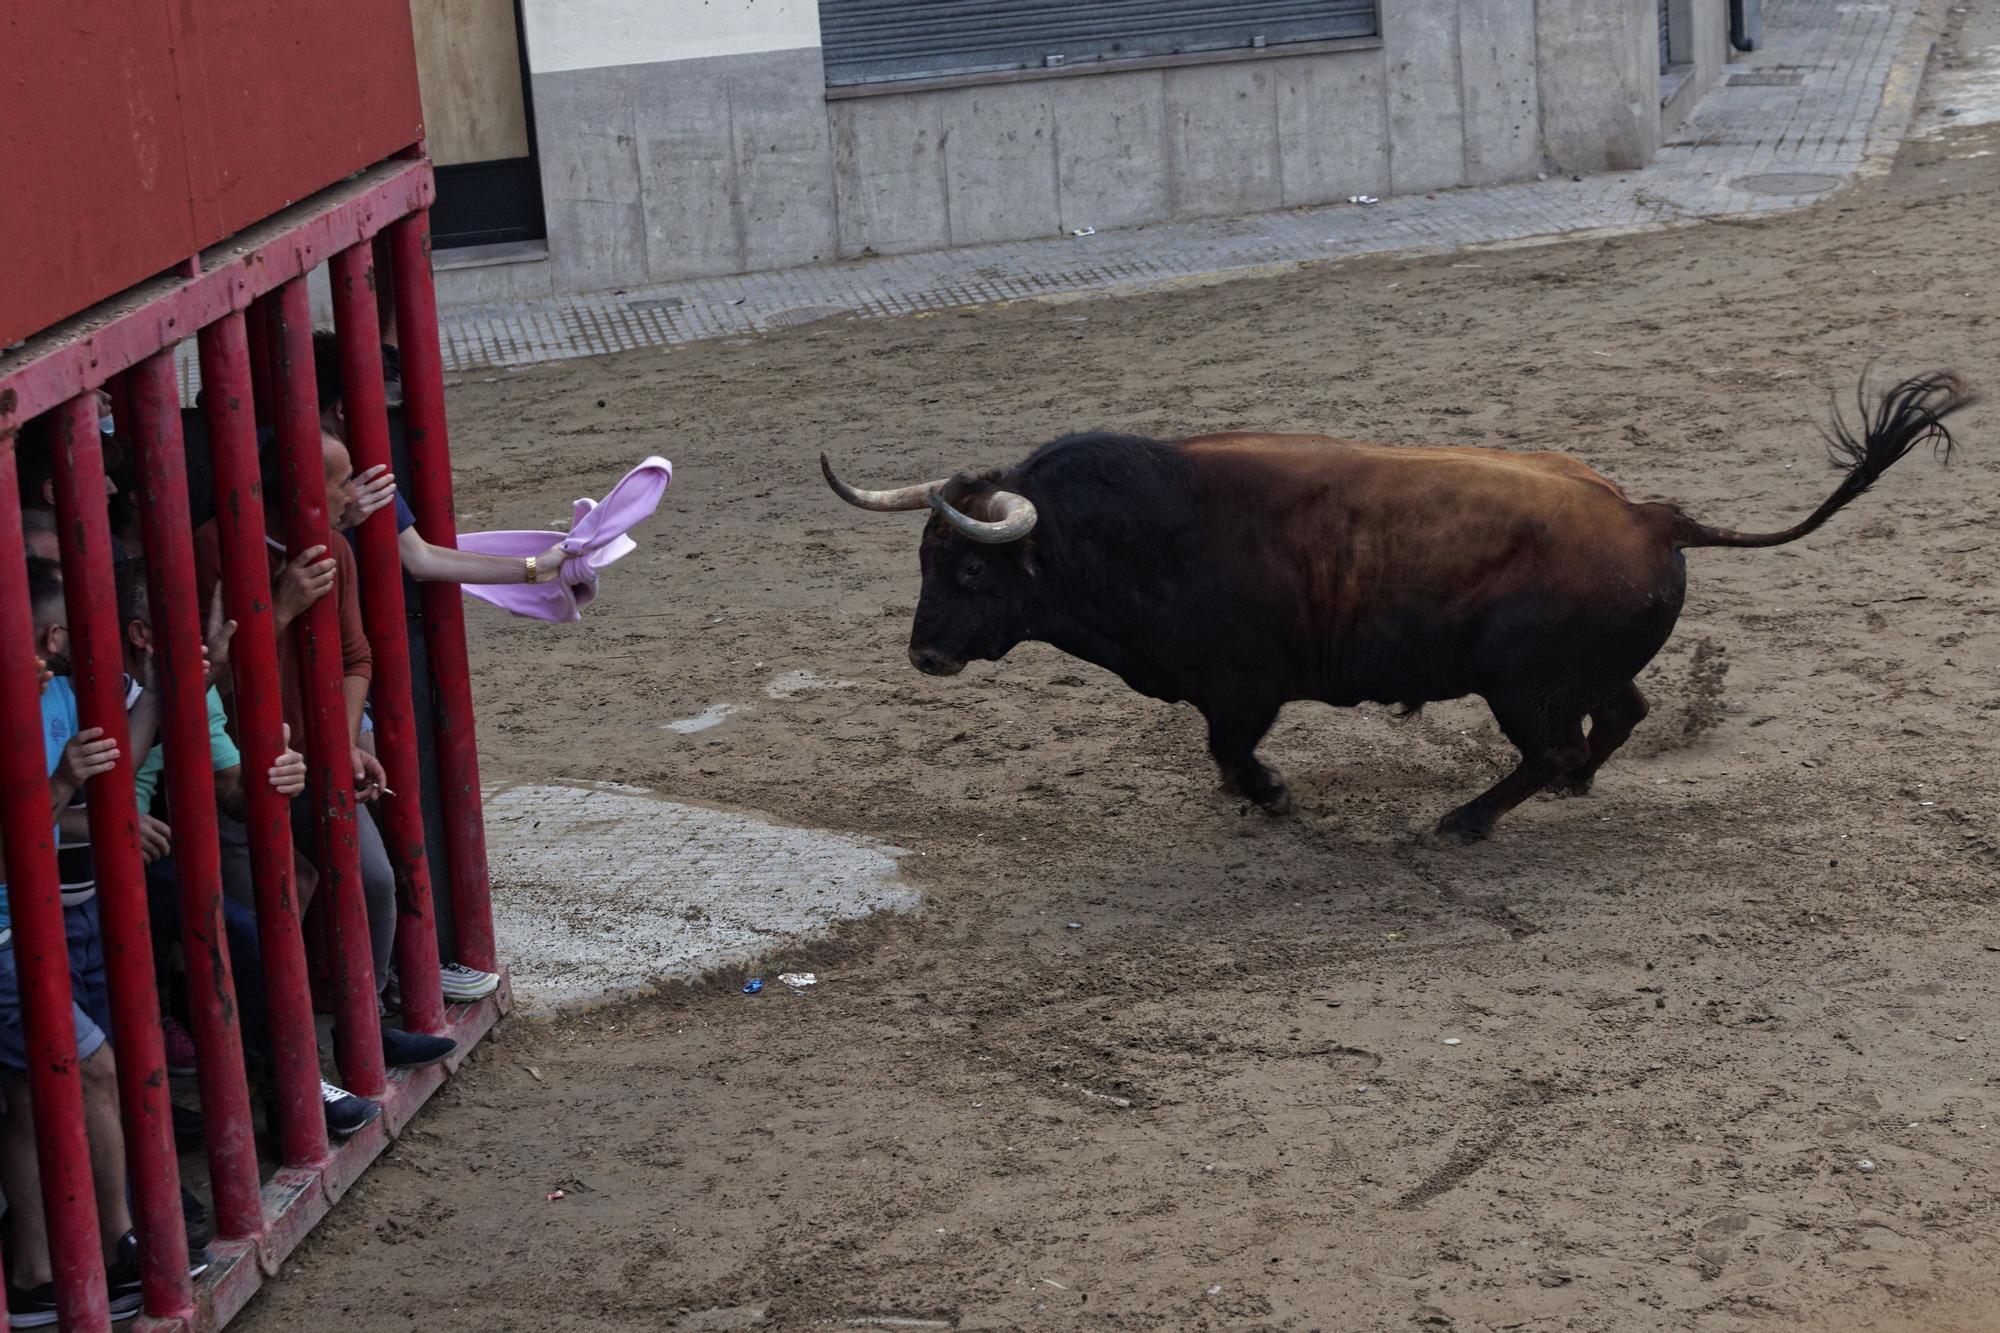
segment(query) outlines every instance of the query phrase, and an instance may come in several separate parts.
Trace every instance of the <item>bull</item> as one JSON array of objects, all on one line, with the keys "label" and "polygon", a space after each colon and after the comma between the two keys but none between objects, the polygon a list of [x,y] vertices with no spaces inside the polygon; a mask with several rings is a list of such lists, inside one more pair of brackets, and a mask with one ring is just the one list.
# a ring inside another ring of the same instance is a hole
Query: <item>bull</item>
[{"label": "bull", "polygon": [[1460,843],[1486,838],[1499,816],[1545,788],[1580,795],[1648,712],[1635,678],[1669,639],[1683,604],[1688,548],[1781,546],[1813,533],[1922,442],[1946,458],[1954,442],[1943,420],[1974,400],[1955,375],[1941,371],[1903,381],[1871,404],[1863,391],[1859,437],[1836,410],[1824,438],[1842,476],[1829,498],[1782,532],[1745,533],[1706,526],[1670,503],[1636,503],[1590,467],[1564,454],[1469,447],[1394,447],[1306,435],[1223,433],[1170,441],[1107,433],[1072,434],[1042,446],[1016,467],[883,490],[853,488],[820,456],[827,483],[847,503],[869,511],[929,510],[909,658],[917,670],[944,677],[1035,640],[1113,672],[1142,695],[1195,705],[1207,721],[1209,750],[1228,785],[1273,814],[1293,804],[1286,783],[1257,757],[1256,748],[1286,702],[1390,703],[1410,712],[1429,702],[1480,695],[1521,760],[1499,783],[1441,817],[1437,834]]}]

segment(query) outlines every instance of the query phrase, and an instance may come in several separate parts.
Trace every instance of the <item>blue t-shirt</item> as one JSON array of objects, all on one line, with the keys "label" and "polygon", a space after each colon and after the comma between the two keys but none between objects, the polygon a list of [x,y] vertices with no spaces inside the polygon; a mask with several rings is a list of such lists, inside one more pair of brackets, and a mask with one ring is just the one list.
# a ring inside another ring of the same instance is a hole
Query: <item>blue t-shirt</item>
[{"label": "blue t-shirt", "polygon": [[[76,700],[68,678],[57,675],[40,695],[47,773],[52,776],[59,764],[65,747],[81,728]],[[94,881],[94,869],[87,836],[79,834],[80,842],[74,847],[64,845],[59,824],[54,831],[60,881],[64,892],[89,887]],[[11,904],[6,895],[4,883],[0,883],[0,930],[11,927]],[[84,790],[78,789],[70,808],[80,810],[86,808]]]},{"label": "blue t-shirt", "polygon": [[[416,520],[413,512],[404,501],[399,488],[394,497],[398,534],[416,525]],[[355,529],[348,529],[343,534],[354,549],[358,550],[358,541]]]}]

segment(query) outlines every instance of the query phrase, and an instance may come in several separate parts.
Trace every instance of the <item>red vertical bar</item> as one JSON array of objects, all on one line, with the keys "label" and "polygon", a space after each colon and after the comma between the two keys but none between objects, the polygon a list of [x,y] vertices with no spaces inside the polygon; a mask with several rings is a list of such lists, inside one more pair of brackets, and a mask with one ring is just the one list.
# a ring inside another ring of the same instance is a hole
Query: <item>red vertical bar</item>
[{"label": "red vertical bar", "polygon": [[[453,583],[426,583],[422,591],[428,656],[437,692],[436,723],[441,809],[446,834],[457,961],[484,971],[497,971],[483,824],[483,815],[461,590]],[[394,288],[410,460],[410,499],[421,533],[434,544],[456,547],[456,532],[435,295],[429,261],[428,213],[423,209],[387,227],[394,264]]]},{"label": "red vertical bar", "polygon": [[[420,797],[421,787],[396,516],[392,506],[375,513],[357,532],[365,621],[375,663],[371,696],[377,751],[393,793],[378,806],[385,842],[400,886],[396,954],[405,1029],[439,1033],[446,1027]],[[329,265],[341,359],[342,397],[349,450],[356,473],[391,462],[370,247],[364,242],[337,253]]]},{"label": "red vertical bar", "polygon": [[267,295],[251,302],[244,315],[244,320],[248,353],[251,397],[254,421],[259,426],[269,425],[276,415],[270,376],[270,319],[272,298]]},{"label": "red vertical bar", "polygon": [[[136,420],[136,478],[145,545],[155,676],[161,699],[165,781],[172,813],[173,857],[179,878],[185,956],[212,1186],[220,1234],[229,1239],[255,1237],[263,1228],[259,1175],[247,1090],[238,1010],[223,915],[223,894],[202,648],[205,615],[197,600],[189,501],[173,351],[167,348],[139,363],[129,374]],[[256,781],[274,754],[245,762],[246,781]],[[171,1123],[161,1126],[171,1151]],[[149,951],[146,991],[152,991]],[[178,1218],[177,1181],[172,1208]]]},{"label": "red vertical bar", "polygon": [[[0,828],[4,828],[7,881],[13,941],[17,965],[28,1054],[28,1076],[36,1123],[38,1158],[58,1302],[65,1328],[99,1333],[109,1328],[105,1278],[76,1055],[66,933],[60,897],[33,637],[32,610],[18,562],[12,576],[0,576]],[[10,437],[0,467],[0,551],[22,550],[18,483]],[[95,436],[97,412],[87,393],[55,410],[72,434],[85,422]],[[130,767],[92,782],[91,796],[117,784],[120,771],[130,792]]]},{"label": "red vertical bar", "polygon": [[[352,760],[354,736],[344,698],[342,638],[336,592],[322,597],[292,626],[304,698],[309,770],[320,820],[322,890],[333,925],[337,957],[335,969],[336,1051],[345,1086],[363,1096],[380,1096],[386,1089],[366,904],[360,874]],[[296,552],[315,546],[332,547],[311,343],[310,310],[303,276],[280,286],[272,320],[272,382],[278,405],[278,444],[283,462],[288,550]]]},{"label": "red vertical bar", "polygon": [[[174,1144],[142,857],[137,839],[137,814],[125,704],[122,629],[117,607],[106,502],[102,444],[94,398],[83,396],[78,409],[57,417],[54,472],[71,651],[71,678],[83,727],[103,727],[121,746],[119,766],[90,785],[89,819],[113,1031],[135,1219],[138,1223],[146,1304],[158,1315],[183,1315],[192,1308],[176,1151]],[[137,427],[140,409],[135,393],[127,401],[124,425]],[[172,677],[161,675],[162,693],[170,693]],[[206,768],[206,721],[200,751]]]},{"label": "red vertical bar", "polygon": [[270,786],[263,772],[283,747],[283,720],[245,320],[233,313],[201,330],[199,341],[204,408],[209,429],[225,609],[238,627],[231,644],[236,733],[243,753],[250,853],[281,1126],[281,1151],[287,1164],[304,1165],[324,1159],[328,1147],[320,1094],[316,1034],[294,879],[289,801]]}]

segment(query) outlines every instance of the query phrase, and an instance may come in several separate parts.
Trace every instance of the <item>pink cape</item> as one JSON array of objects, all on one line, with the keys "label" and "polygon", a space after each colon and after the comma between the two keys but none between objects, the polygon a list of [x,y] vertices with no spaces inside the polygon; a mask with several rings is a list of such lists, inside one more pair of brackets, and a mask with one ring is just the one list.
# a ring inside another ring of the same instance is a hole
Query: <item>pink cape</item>
[{"label": "pink cape", "polygon": [[541,554],[559,541],[567,554],[556,579],[532,584],[466,584],[462,591],[518,615],[558,622],[580,621],[581,608],[591,603],[597,594],[598,572],[638,548],[626,533],[654,512],[673,476],[670,462],[656,456],[645,459],[615,485],[601,502],[582,497],[575,502],[570,532],[500,531],[460,534],[457,545],[460,550],[519,558]]}]

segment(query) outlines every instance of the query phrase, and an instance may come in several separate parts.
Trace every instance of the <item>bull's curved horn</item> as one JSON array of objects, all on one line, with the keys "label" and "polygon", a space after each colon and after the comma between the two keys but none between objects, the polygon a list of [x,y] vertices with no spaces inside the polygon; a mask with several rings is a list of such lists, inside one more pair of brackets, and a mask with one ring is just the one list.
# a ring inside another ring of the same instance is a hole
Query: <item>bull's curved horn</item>
[{"label": "bull's curved horn", "polygon": [[953,506],[944,496],[941,485],[929,491],[929,505],[956,530],[973,541],[989,544],[1004,544],[1024,539],[1037,523],[1038,515],[1035,505],[1024,497],[1011,492],[997,491],[991,494],[989,502],[1002,516],[995,521],[983,521],[971,518]]},{"label": "bull's curved horn", "polygon": [[917,510],[928,507],[930,491],[943,484],[942,480],[886,490],[861,490],[848,485],[833,470],[826,454],[822,453],[820,459],[824,476],[835,494],[851,505],[865,510],[881,512]]}]

